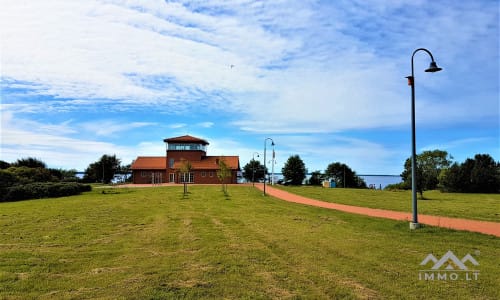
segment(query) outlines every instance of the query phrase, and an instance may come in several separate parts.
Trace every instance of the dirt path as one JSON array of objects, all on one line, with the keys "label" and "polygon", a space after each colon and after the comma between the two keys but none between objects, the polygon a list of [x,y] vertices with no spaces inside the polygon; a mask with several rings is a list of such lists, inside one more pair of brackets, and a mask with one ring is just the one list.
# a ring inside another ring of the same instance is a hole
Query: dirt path
[{"label": "dirt path", "polygon": [[[321,201],[308,198],[294,194],[266,185],[266,194],[286,201],[331,209],[357,214],[390,219],[404,221],[408,221],[412,220],[412,213],[361,207],[340,204]],[[500,237],[500,223],[465,219],[464,219],[425,215],[419,214],[418,217],[419,223],[435,226],[443,227],[452,229],[483,233]],[[261,190],[263,190],[263,184],[256,184],[255,186]]]}]

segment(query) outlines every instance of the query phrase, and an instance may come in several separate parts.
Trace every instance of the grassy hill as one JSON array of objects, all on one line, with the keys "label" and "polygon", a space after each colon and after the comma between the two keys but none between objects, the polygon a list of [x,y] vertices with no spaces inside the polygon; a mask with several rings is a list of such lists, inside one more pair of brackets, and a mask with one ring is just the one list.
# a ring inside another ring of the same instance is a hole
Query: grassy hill
[{"label": "grassy hill", "polygon": [[[180,186],[137,189],[98,189],[78,196],[0,204],[0,299],[102,298],[107,299],[223,298],[238,299],[300,298],[321,299],[327,298],[396,299],[498,299],[500,282],[500,239],[486,235],[429,227],[410,232],[407,223],[366,217],[289,203],[262,196],[261,192],[249,186],[231,186],[227,198],[218,186],[189,186],[189,197],[184,197]],[[460,280],[419,280],[419,270],[431,268],[419,265],[430,252],[439,259],[449,250],[453,251],[459,259],[470,253],[479,263],[477,280],[466,280],[460,273]]]}]

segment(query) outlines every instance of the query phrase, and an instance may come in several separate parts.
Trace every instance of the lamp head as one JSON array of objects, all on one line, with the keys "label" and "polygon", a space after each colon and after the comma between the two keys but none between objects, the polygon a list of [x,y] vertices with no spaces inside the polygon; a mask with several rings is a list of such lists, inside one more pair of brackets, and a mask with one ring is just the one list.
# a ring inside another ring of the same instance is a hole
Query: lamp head
[{"label": "lamp head", "polygon": [[430,64],[429,68],[424,71],[427,72],[437,72],[442,70],[442,68],[438,67],[435,61],[432,61]]},{"label": "lamp head", "polygon": [[275,146],[273,139],[272,142],[271,146]]}]

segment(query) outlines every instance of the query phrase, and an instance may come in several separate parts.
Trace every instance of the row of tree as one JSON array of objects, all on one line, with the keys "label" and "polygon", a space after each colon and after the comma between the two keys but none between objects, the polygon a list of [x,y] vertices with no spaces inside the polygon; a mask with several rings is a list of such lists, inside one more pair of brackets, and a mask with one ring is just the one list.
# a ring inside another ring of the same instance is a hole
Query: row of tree
[{"label": "row of tree", "polygon": [[[423,191],[439,189],[444,192],[489,193],[500,193],[500,162],[496,162],[489,154],[478,154],[471,158],[466,159],[463,163],[453,162],[453,157],[443,150],[423,151],[416,157],[417,167],[416,171],[417,177],[417,190],[423,198]],[[317,171],[312,172],[307,184],[314,185],[321,185],[324,180],[333,180],[338,187],[355,188],[367,188],[365,181],[360,177],[346,164],[336,162],[328,165],[324,173]],[[286,184],[301,185],[306,177],[307,171],[304,163],[298,154],[289,157],[281,171]],[[253,159],[244,166],[244,178],[248,181],[261,181],[269,174],[267,169],[257,161]],[[411,161],[409,157],[404,164],[404,170],[401,175],[402,183],[387,186],[390,189],[411,189],[412,184],[411,169]]]},{"label": "row of tree", "polygon": [[36,182],[47,182],[70,181],[76,181],[76,175],[77,171],[73,169],[69,170],[49,168],[47,166],[44,162],[38,159],[29,157],[30,158],[23,158],[11,163],[0,161],[1,181],[4,186],[9,186],[15,183],[24,184]]},{"label": "row of tree", "polygon": [[[333,180],[336,184],[336,186],[350,188],[367,188],[365,181],[354,172],[350,167],[342,163],[336,162],[328,165],[324,173],[317,171],[312,172],[310,177],[306,184],[313,185],[321,185],[324,180]],[[307,170],[303,161],[299,155],[291,155],[285,163],[281,171],[286,184],[297,185],[303,184],[307,174]],[[243,167],[245,180],[252,182],[264,180],[267,174],[269,174],[267,169],[256,160],[253,159]]]},{"label": "row of tree", "polygon": [[[48,168],[44,162],[36,158],[31,157],[19,159],[15,162],[11,163],[0,161],[0,170],[4,170],[2,181],[4,182],[10,178],[9,174],[17,178],[21,183],[44,182],[71,181],[81,181],[87,183],[110,183],[116,174],[128,174],[130,171],[130,165],[121,165],[121,160],[114,155],[104,155],[97,161],[90,164],[85,170],[83,178],[80,180],[77,176],[77,170],[73,169],[68,170],[60,169]],[[10,173],[5,176],[5,172]]]},{"label": "row of tree", "polygon": [[48,168],[44,162],[35,158],[23,158],[11,163],[0,161],[0,202],[5,201],[15,201],[29,199],[66,196],[74,195],[92,189],[89,185],[77,183],[76,170],[68,170]]},{"label": "row of tree", "polygon": [[[443,150],[434,150],[432,151],[424,151],[416,157],[417,166],[416,171],[416,181],[417,191],[423,196],[423,191],[439,189],[444,192],[487,193],[500,193],[500,162],[496,162],[489,154],[476,154],[473,159],[469,158],[462,163],[452,161],[453,157]],[[403,182],[399,184],[389,186],[389,188],[411,189],[412,180],[411,169],[411,161],[409,157],[405,162],[404,166],[404,170],[401,175]]]}]

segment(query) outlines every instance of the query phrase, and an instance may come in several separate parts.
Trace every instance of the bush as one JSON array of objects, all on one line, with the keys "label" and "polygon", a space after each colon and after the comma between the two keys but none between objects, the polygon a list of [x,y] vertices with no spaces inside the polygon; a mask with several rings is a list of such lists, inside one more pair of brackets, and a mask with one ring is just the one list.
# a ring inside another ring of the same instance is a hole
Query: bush
[{"label": "bush", "polygon": [[401,183],[391,184],[387,185],[384,189],[385,190],[391,191],[396,190],[407,190],[409,189],[408,185],[404,182],[399,182]]},{"label": "bush", "polygon": [[54,197],[59,197],[75,195],[92,190],[91,186],[78,183],[39,183],[31,183],[23,185],[16,185],[6,188],[0,197],[0,202],[15,201],[31,199],[36,199]]}]

